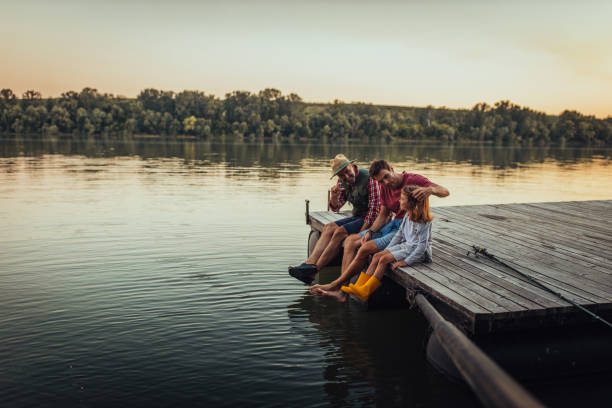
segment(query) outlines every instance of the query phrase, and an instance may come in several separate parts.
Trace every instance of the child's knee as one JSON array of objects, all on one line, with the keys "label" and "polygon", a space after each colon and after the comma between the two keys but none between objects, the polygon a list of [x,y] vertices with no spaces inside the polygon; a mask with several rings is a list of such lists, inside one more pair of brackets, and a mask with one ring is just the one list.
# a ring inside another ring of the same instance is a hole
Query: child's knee
[{"label": "child's knee", "polygon": [[382,260],[381,261],[387,264],[395,261],[395,257],[390,253],[387,252],[387,253],[382,256]]},{"label": "child's knee", "polygon": [[384,259],[384,254],[382,252],[378,252],[373,255],[373,260],[377,262],[379,262]]}]

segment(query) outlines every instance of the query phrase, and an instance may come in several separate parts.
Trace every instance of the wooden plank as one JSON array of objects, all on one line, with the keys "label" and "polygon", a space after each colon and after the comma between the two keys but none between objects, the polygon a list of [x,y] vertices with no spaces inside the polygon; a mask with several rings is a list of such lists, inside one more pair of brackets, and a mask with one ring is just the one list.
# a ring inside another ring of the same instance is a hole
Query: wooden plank
[{"label": "wooden plank", "polygon": [[[442,221],[451,218],[455,219],[465,217],[467,222],[471,224],[475,223],[484,227],[488,230],[500,231],[500,228],[508,229],[512,231],[511,236],[516,243],[519,240],[527,240],[537,247],[541,251],[570,262],[579,264],[589,268],[597,270],[602,273],[612,273],[609,267],[610,262],[600,257],[592,255],[592,252],[584,253],[582,250],[574,248],[576,240],[572,242],[559,238],[559,234],[552,234],[546,229],[541,230],[522,226],[502,220],[498,222],[494,222],[489,220],[485,220],[482,213],[477,211],[473,214],[466,211],[460,212],[444,213],[439,210],[439,214],[443,215]],[[498,210],[495,216],[503,216],[508,217],[510,213],[506,214]]]},{"label": "wooden plank", "polygon": [[[516,254],[521,251],[511,248],[504,248],[501,242],[491,239],[487,240],[495,245],[495,254],[503,258],[506,263],[535,277],[544,283],[549,285],[560,291],[567,297],[580,304],[586,304],[600,302],[607,302],[606,298],[601,296],[608,296],[609,294],[596,288],[588,287],[588,292],[583,286],[589,285],[580,285],[580,288],[573,286],[575,279],[568,279],[567,276],[561,276],[566,280],[561,280],[556,271],[549,268],[542,264],[535,264],[532,260],[523,258],[517,258]],[[436,234],[463,245],[468,249],[477,239],[482,238],[474,235],[469,230],[463,230],[459,235],[456,230],[451,234],[437,230]]]},{"label": "wooden plank", "polygon": [[[577,210],[578,211],[585,211],[595,215],[602,216],[609,214],[612,210],[609,206],[603,205],[602,203],[595,201],[586,201],[582,202],[574,201],[569,202],[551,203],[542,203],[545,207],[550,208],[563,208],[573,212],[575,215]],[[611,220],[605,219],[604,222],[608,222]],[[551,206],[546,204],[554,204]],[[578,216],[580,213],[578,212]]]},{"label": "wooden plank", "polygon": [[403,271],[389,271],[398,277],[400,281],[404,282],[405,287],[411,287],[421,289],[431,294],[437,298],[443,301],[455,309],[459,311],[473,322],[475,313],[488,314],[492,312],[466,298],[448,287],[435,280],[421,271],[411,267],[405,267],[412,270],[408,274]]},{"label": "wooden plank", "polygon": [[[561,228],[559,222],[553,222],[542,219],[542,215],[524,214],[524,217],[519,217],[516,210],[511,210],[507,208],[495,207],[488,207],[486,213],[480,213],[480,217],[498,217],[501,219],[503,217],[507,218],[509,222],[514,221],[514,219],[523,220],[521,224],[514,224],[516,228],[522,229],[524,231],[528,231],[533,235],[533,229],[537,226],[543,231],[550,231],[555,233],[548,235],[549,239],[564,240],[565,244],[571,243],[571,246],[588,252],[596,258],[602,260],[607,264],[611,260],[604,256],[594,255],[601,252],[601,241],[596,241],[587,236],[580,240],[575,239],[580,236],[580,229],[575,229],[573,225],[566,225]],[[472,211],[468,208],[464,208],[461,212],[454,212],[460,215]],[[591,230],[582,230],[585,234]]]},{"label": "wooden plank", "polygon": [[[612,201],[575,202],[446,207],[432,208],[437,220],[433,224],[434,262],[385,272],[409,290],[416,289],[430,294],[460,324],[474,334],[505,330],[519,330],[523,327],[540,327],[570,323],[575,324],[592,321],[574,307],[552,294],[537,287],[508,268],[482,257],[478,259],[464,255],[472,244],[487,246],[490,251],[514,267],[529,274],[572,300],[597,312],[609,314],[612,310]],[[313,229],[322,228],[324,224],[343,218],[348,215],[329,212],[312,212],[311,225]]]},{"label": "wooden plank", "polygon": [[[583,301],[586,304],[595,303],[575,294],[571,291],[574,287],[567,288],[561,283],[555,282],[551,282],[546,276],[542,277],[529,273],[533,271],[524,271],[538,278],[541,282],[546,284],[564,296],[578,303],[582,304]],[[514,273],[509,269],[483,257],[479,257],[478,262],[500,271],[508,275]],[[463,246],[465,252],[467,249],[467,245],[463,242],[456,240],[453,236],[447,237],[442,237],[434,238],[434,240],[443,240],[447,243],[450,243],[460,248]],[[541,296],[547,297],[551,300],[554,295],[544,292],[540,292]],[[523,279],[517,274],[512,275],[517,279]],[[565,304],[565,302],[559,299],[560,304]]]},{"label": "wooden plank", "polygon": [[[518,219],[533,221],[544,224],[562,231],[567,228],[571,228],[573,232],[586,231],[592,231],[593,227],[602,226],[599,222],[591,222],[585,218],[572,219],[562,215],[554,214],[550,211],[546,209],[537,207],[530,207],[532,204],[526,205],[511,204],[507,205],[471,206],[460,208],[443,207],[447,209],[451,208],[460,212],[474,210],[496,213],[500,211],[510,215],[505,216],[512,219]],[[612,227],[602,228],[601,236],[609,238],[612,234]],[[482,215],[487,217],[487,214]]]},{"label": "wooden plank", "polygon": [[557,208],[547,208],[537,203],[531,203],[520,206],[516,205],[510,208],[515,208],[519,211],[528,211],[546,218],[554,222],[564,223],[570,221],[575,228],[580,228],[584,230],[594,230],[605,235],[610,235],[610,229],[607,223],[595,224],[590,222],[582,217],[578,217],[561,211]]},{"label": "wooden plank", "polygon": [[320,232],[321,231],[323,230],[324,224],[325,219],[317,212],[311,212],[310,215],[310,224],[312,229]]},{"label": "wooden plank", "polygon": [[[462,213],[454,212],[445,213],[446,218],[452,218],[456,221],[463,220],[474,229],[505,238],[518,244],[529,243],[529,247],[551,256],[551,265],[556,262],[555,266],[565,270],[578,272],[583,276],[595,277],[597,282],[604,283],[612,289],[612,276],[604,275],[612,275],[612,271],[609,267],[610,263],[603,260],[593,260],[596,256],[591,253],[585,253],[569,247],[573,243],[562,242],[557,239],[548,238],[555,235],[545,230],[541,232],[523,228],[511,223],[507,220],[503,221],[485,220],[477,214],[467,214],[464,210]],[[513,232],[511,234],[500,232],[507,229]],[[545,237],[534,236],[533,234],[546,234]]]},{"label": "wooden plank", "polygon": [[328,215],[329,222],[332,222],[352,216],[352,212],[337,212],[339,213],[333,212],[327,212],[327,217]]},{"label": "wooden plank", "polygon": [[612,210],[612,200],[595,200],[591,201],[588,201],[588,203],[592,203],[594,205],[600,206],[600,207],[605,209]]},{"label": "wooden plank", "polygon": [[435,246],[439,252],[445,253],[452,258],[454,262],[462,262],[467,264],[478,270],[482,270],[483,277],[490,279],[495,276],[501,282],[506,282],[510,290],[515,290],[522,295],[545,306],[550,307],[565,305],[567,303],[556,296],[537,287],[530,282],[525,278],[511,271],[504,266],[494,262],[482,262],[483,258],[477,258],[473,255],[467,257],[465,249],[438,237],[434,238]]},{"label": "wooden plank", "polygon": [[[571,235],[567,238],[568,231],[564,231],[556,228],[554,223],[542,221],[541,217],[532,215],[526,215],[509,209],[505,207],[498,207],[485,207],[488,211],[485,213],[478,208],[474,209],[466,208],[462,208],[461,211],[452,211],[453,214],[468,216],[483,223],[496,224],[492,221],[495,221],[494,217],[499,217],[497,221],[504,221],[513,222],[512,230],[517,229],[531,235],[535,235],[547,233],[547,231],[554,231],[556,234],[547,234],[545,238],[556,242],[560,242],[565,245],[565,249],[569,250],[575,247],[585,249],[579,240],[577,240],[578,232],[572,229],[569,233]],[[595,241],[601,237],[588,236],[584,238],[588,241]],[[609,265],[608,259],[602,257],[594,256],[604,262],[605,266]],[[600,248],[595,248],[591,247],[590,248],[599,252]],[[521,222],[517,225],[514,221],[514,219]],[[595,255],[589,253],[589,257]],[[484,219],[488,216],[489,220]]]},{"label": "wooden plank", "polygon": [[343,213],[337,213],[326,211],[318,211],[316,212],[311,212],[310,215],[311,225],[314,229],[318,231],[322,231],[324,225],[330,222],[333,222],[346,217],[347,215]]},{"label": "wooden plank", "polygon": [[[528,245],[530,249],[540,252],[542,256],[547,256],[545,263],[560,269],[576,273],[583,277],[587,276],[591,279],[609,286],[612,290],[612,271],[610,267],[610,263],[596,256],[591,252],[583,252],[577,249],[569,247],[572,242],[562,242],[557,239],[548,239],[556,234],[547,230],[537,231],[535,237],[533,230],[527,230],[508,223],[492,226],[485,222],[481,223],[479,219],[463,214],[455,214],[451,216],[458,222],[465,216],[473,229],[490,233],[518,244]],[[512,231],[508,233],[497,233],[504,230]]]},{"label": "wooden plank", "polygon": [[[446,261],[450,267],[456,267],[458,272],[469,279],[478,281],[483,286],[497,295],[511,300],[522,307],[522,309],[541,309],[549,306],[553,307],[559,304],[541,296],[538,292],[543,290],[535,288],[531,285],[533,289],[529,288],[529,284],[523,281],[525,287],[517,285],[506,279],[500,278],[497,274],[489,272],[488,267],[481,265],[477,265],[463,260],[461,255],[454,253],[450,253],[446,247],[439,245],[434,252],[436,260],[441,259]],[[503,277],[509,277],[508,274]]]},{"label": "wooden plank", "polygon": [[[590,212],[602,215],[612,210],[610,207],[601,202],[593,201],[566,201],[564,202],[532,203],[527,203],[552,210],[563,212],[567,212],[571,215],[580,217],[579,212],[577,215],[576,210]],[[610,220],[601,220],[605,222],[610,222]]]},{"label": "wooden plank", "polygon": [[[475,300],[472,296],[476,295],[480,298],[492,303],[497,306],[498,311],[507,311],[509,312],[523,310],[527,309],[514,299],[516,298],[513,293],[506,291],[501,287],[489,281],[477,278],[467,269],[449,262],[443,257],[438,256],[436,261],[426,265],[427,268],[434,270],[455,282],[456,288],[464,288],[460,293],[465,293]],[[531,305],[539,308],[539,305],[531,303]],[[485,307],[492,311],[497,311],[489,307]],[[484,306],[484,303],[476,302]]]},{"label": "wooden plank", "polygon": [[[535,255],[530,253],[527,249],[517,245],[511,245],[507,242],[495,239],[493,236],[488,236],[485,241],[490,250],[509,264],[520,270],[525,270],[526,273],[537,274],[541,279],[545,279],[548,283],[567,290],[584,299],[592,302],[612,300],[612,295],[610,291],[602,290],[600,286],[595,282],[585,279],[574,273],[563,271],[544,262]],[[470,245],[475,242],[482,242],[483,237],[471,230],[456,230],[455,233],[450,235],[444,232],[437,231],[448,238],[460,231],[461,237],[457,238],[465,244]]]},{"label": "wooden plank", "polygon": [[527,204],[515,204],[503,205],[503,207],[521,212],[530,215],[536,215],[543,218],[552,223],[565,223],[569,221],[574,227],[588,230],[595,228],[603,234],[606,235],[610,235],[610,226],[605,223],[593,223],[584,217],[573,215],[559,211],[560,207],[550,207],[542,205],[542,203],[529,203]]},{"label": "wooden plank", "polygon": [[322,221],[324,225],[328,223],[336,221],[338,218],[335,217],[335,213],[331,212],[325,212],[321,214]]},{"label": "wooden plank", "polygon": [[[597,285],[603,284],[609,287],[608,294],[612,294],[612,275],[606,275],[587,268],[582,268],[581,273],[575,272],[582,267],[574,263],[570,264],[566,262],[558,262],[553,258],[547,258],[543,257],[546,252],[532,246],[526,247],[524,243],[508,234],[500,232],[495,232],[494,230],[500,231],[500,227],[489,229],[480,227],[479,223],[475,222],[470,223],[469,230],[464,227],[460,221],[465,219],[465,216],[460,214],[454,214],[455,219],[460,222],[451,222],[445,225],[453,228],[462,230],[462,233],[472,234],[479,233],[486,242],[490,242],[496,245],[495,251],[500,252],[500,246],[504,247],[511,248],[524,259],[530,259],[536,261],[541,265],[545,265],[556,270],[558,276],[562,272],[566,275],[579,279],[586,280],[583,286],[598,290]],[[588,280],[594,283],[589,285]],[[502,237],[505,240],[501,241]]]},{"label": "wooden plank", "polygon": [[535,209],[541,213],[545,213],[556,220],[561,220],[569,223],[578,225],[584,228],[591,228],[595,227],[601,230],[602,234],[609,235],[612,233],[612,222],[608,221],[609,213],[599,212],[594,211],[586,207],[581,207],[576,204],[566,205],[566,204],[555,206],[555,207],[543,205],[539,203],[534,203],[525,205],[531,211],[535,211]]},{"label": "wooden plank", "polygon": [[446,268],[439,262],[427,264],[416,264],[413,269],[422,272],[432,279],[447,287],[452,288],[455,292],[477,304],[483,308],[489,311],[498,313],[508,311],[506,307],[499,304],[495,301],[493,296],[480,286],[468,280],[464,280],[451,269]]}]

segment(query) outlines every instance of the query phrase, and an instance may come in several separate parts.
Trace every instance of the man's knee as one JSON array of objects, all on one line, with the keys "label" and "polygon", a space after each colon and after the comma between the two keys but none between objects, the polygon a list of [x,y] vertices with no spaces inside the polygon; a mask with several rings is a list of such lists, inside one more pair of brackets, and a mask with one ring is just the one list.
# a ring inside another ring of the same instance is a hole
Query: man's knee
[{"label": "man's knee", "polygon": [[358,234],[351,234],[346,238],[345,243],[345,249],[352,250],[354,250],[359,247],[361,238]]},{"label": "man's knee", "polygon": [[333,239],[342,240],[344,240],[348,235],[348,233],[344,227],[345,226],[341,226],[337,228],[336,228],[333,233]]},{"label": "man's knee", "polygon": [[330,233],[330,234],[334,232],[338,229],[338,225],[334,222],[330,222],[332,223],[325,224],[323,229],[323,233]]}]

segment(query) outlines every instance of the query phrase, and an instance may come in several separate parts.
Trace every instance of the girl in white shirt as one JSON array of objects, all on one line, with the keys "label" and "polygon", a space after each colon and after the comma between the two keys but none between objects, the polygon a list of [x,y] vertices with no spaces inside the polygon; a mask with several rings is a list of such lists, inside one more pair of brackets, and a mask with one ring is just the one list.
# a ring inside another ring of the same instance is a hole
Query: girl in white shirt
[{"label": "girl in white shirt", "polygon": [[419,262],[431,262],[431,223],[433,219],[430,210],[428,198],[417,200],[413,195],[413,191],[420,187],[412,185],[407,185],[402,190],[400,205],[406,212],[399,229],[386,249],[374,255],[366,273],[361,273],[355,285],[343,286],[342,291],[353,294],[365,302],[371,294],[381,285],[381,281],[388,264],[392,263],[392,268],[407,266]]}]

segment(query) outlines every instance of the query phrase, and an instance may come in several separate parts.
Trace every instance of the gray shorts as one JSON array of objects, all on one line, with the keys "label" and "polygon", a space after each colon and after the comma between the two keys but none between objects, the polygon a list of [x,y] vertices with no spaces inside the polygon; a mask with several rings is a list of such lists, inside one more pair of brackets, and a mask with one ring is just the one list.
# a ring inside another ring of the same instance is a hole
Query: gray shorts
[{"label": "gray shorts", "polygon": [[[409,245],[404,244],[406,243],[401,243],[385,249],[389,251],[396,261],[400,261],[404,260],[415,250],[415,246]],[[425,252],[419,262],[430,263],[431,259],[428,253],[429,252]]]},{"label": "gray shorts", "polygon": [[400,261],[406,259],[410,253],[413,249],[413,247],[412,246],[408,246],[404,244],[398,244],[391,247],[385,249],[388,251],[392,254],[396,261]]}]

